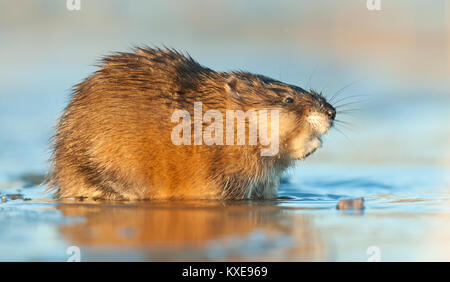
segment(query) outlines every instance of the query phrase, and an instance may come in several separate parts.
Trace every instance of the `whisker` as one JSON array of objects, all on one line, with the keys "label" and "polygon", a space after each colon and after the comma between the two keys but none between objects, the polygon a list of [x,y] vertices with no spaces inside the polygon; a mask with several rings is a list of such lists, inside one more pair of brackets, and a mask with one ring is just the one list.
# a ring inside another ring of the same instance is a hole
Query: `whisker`
[{"label": "whisker", "polygon": [[369,100],[358,100],[360,101],[355,101],[349,102],[339,105],[334,105],[334,106],[336,109],[351,105],[354,105],[366,103]]},{"label": "whisker", "polygon": [[371,96],[367,95],[357,94],[359,95],[353,95],[347,96],[342,98],[337,101],[334,101],[335,104],[337,104],[351,98],[369,97]]},{"label": "whisker", "polygon": [[346,139],[350,141],[349,137],[341,130],[337,127],[335,126],[333,127],[332,128],[336,130],[343,135]]},{"label": "whisker", "polygon": [[340,115],[339,116],[343,115],[344,116],[349,116],[353,118],[355,118],[358,116],[354,113],[356,112],[347,112],[343,111],[345,112],[338,112],[336,113]]},{"label": "whisker", "polygon": [[347,113],[358,112],[362,110],[363,109],[357,108],[349,108],[351,109],[346,109],[335,111],[338,113]]},{"label": "whisker", "polygon": [[335,119],[334,122],[337,122],[342,124],[349,125],[353,126],[353,124],[349,122],[341,120],[339,120]]},{"label": "whisker", "polygon": [[355,84],[358,81],[354,81],[350,83],[341,88],[333,94],[331,98],[328,100],[331,102],[333,102],[334,99],[338,97],[341,92],[346,89]]},{"label": "whisker", "polygon": [[356,127],[357,126],[344,124],[338,122],[336,123],[335,124],[335,125],[339,125],[338,126],[350,131],[355,131]]},{"label": "whisker", "polygon": [[312,73],[310,73],[308,81],[308,86],[307,88],[311,90],[312,84],[312,78],[314,74],[316,71],[317,67],[316,66]]}]

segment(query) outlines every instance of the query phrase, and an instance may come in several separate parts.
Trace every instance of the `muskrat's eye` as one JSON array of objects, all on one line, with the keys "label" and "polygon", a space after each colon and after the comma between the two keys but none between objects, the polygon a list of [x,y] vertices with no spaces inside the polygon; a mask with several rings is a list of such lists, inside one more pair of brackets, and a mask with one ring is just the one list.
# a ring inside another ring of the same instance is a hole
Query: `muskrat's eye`
[{"label": "muskrat's eye", "polygon": [[295,102],[293,101],[295,100],[291,97],[286,97],[288,98],[285,98],[284,102],[288,104]]}]

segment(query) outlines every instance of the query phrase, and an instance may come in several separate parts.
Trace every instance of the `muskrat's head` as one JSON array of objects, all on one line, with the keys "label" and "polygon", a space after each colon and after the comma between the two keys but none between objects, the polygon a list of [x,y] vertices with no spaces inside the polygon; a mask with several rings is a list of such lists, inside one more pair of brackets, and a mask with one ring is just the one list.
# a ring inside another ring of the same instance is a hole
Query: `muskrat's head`
[{"label": "muskrat's head", "polygon": [[335,108],[320,94],[314,91],[308,91],[296,86],[283,83],[264,76],[241,72],[235,72],[230,74],[226,87],[227,92],[234,98],[233,100],[247,110],[252,109],[256,110],[261,109],[279,109],[279,154],[287,158],[300,160],[312,154],[317,148],[321,147],[322,143],[321,136],[325,134],[332,127],[336,114]]}]

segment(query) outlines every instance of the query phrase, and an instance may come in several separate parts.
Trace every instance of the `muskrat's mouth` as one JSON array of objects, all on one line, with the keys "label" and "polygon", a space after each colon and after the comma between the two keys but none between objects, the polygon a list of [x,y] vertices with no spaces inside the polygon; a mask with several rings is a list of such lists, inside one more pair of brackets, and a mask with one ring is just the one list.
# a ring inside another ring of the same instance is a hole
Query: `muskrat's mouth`
[{"label": "muskrat's mouth", "polygon": [[328,132],[332,125],[332,121],[328,117],[321,113],[312,113],[306,118],[307,126],[301,129],[297,136],[292,140],[292,146],[291,157],[297,160],[301,160],[309,156],[322,146],[322,141],[321,137]]},{"label": "muskrat's mouth", "polygon": [[304,143],[298,146],[299,147],[294,147],[294,155],[295,153],[294,159],[299,160],[301,160],[307,157],[313,153],[319,148],[323,145],[322,144],[321,135],[317,134],[315,134],[310,137],[303,142]]},{"label": "muskrat's mouth", "polygon": [[301,151],[302,151],[300,155],[297,159],[303,159],[307,157],[313,153],[319,148],[322,147],[322,142],[321,135],[317,134],[310,137],[305,143],[305,145]]}]

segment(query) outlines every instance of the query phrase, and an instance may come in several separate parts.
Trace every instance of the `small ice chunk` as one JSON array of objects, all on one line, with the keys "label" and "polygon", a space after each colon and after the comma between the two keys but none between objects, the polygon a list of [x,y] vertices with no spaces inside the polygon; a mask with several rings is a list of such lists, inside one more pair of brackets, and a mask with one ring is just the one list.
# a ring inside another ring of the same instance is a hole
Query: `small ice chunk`
[{"label": "small ice chunk", "polygon": [[339,210],[363,210],[364,208],[364,198],[362,197],[358,198],[348,199],[340,199],[336,207]]}]

